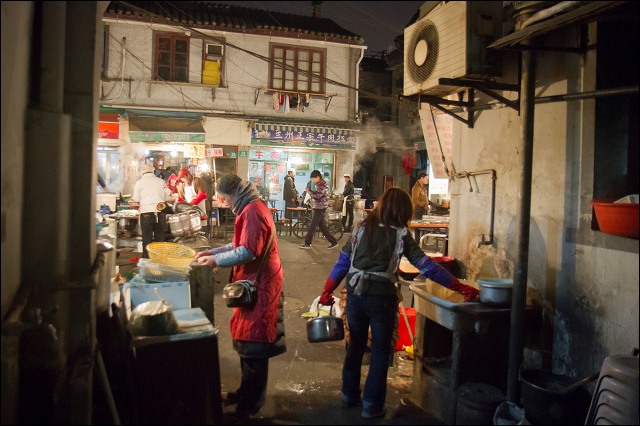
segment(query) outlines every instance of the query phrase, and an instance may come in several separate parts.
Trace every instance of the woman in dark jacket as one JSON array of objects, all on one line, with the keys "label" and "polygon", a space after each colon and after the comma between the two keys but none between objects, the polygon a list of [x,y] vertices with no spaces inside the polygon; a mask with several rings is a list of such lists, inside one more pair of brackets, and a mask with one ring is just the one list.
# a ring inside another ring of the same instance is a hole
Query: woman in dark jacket
[{"label": "woman in dark jacket", "polygon": [[[264,402],[267,386],[269,358],[285,352],[283,303],[284,299],[282,288],[284,278],[272,214],[252,182],[243,181],[236,175],[226,175],[218,181],[218,193],[232,207],[232,211],[236,215],[233,242],[225,246],[198,253],[196,257],[199,265],[233,267],[230,282],[241,280],[255,280],[263,258],[267,256],[256,285],[258,297],[255,306],[235,308],[230,323],[231,334],[234,348],[240,355],[242,377],[240,387],[234,392],[228,392],[227,402],[231,404],[238,403],[235,414],[238,420],[245,420],[259,411]],[[271,238],[273,238],[270,250],[265,252]]]},{"label": "woman in dark jacket", "polygon": [[[403,255],[426,277],[445,287],[463,294],[466,302],[477,298],[478,292],[475,288],[460,283],[455,277],[425,254],[413,238],[407,227],[412,215],[412,204],[409,194],[398,188],[388,188],[381,197],[376,207],[354,230],[350,240],[345,245],[327,280],[319,302],[324,305],[333,304],[333,292],[346,276],[347,299],[346,311],[350,334],[350,338],[343,366],[342,381],[342,406],[347,407],[358,406],[362,399],[362,416],[367,419],[385,416],[386,381],[399,303],[396,286],[398,265]],[[360,382],[362,360],[367,344],[369,327],[371,327],[372,344],[370,368],[361,398]]]}]

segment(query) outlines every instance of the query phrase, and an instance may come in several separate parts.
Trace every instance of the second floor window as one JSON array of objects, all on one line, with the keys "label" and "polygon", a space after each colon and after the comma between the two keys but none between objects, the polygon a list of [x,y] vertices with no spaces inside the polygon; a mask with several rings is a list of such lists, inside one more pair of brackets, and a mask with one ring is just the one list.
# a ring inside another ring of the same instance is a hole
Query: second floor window
[{"label": "second floor window", "polygon": [[278,45],[271,45],[271,68],[270,72],[271,80],[271,88],[286,91],[294,91],[308,93],[325,93],[325,51],[298,47]]},{"label": "second floor window", "polygon": [[160,80],[182,82],[188,82],[189,71],[188,67],[189,49],[189,37],[178,34],[168,34],[156,34],[155,71],[155,79]]}]

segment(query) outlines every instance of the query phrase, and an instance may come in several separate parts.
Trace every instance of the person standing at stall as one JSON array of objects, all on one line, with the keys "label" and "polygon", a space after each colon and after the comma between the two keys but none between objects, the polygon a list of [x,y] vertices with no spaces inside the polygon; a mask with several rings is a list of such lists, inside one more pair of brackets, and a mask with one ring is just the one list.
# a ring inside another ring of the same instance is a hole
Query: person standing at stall
[{"label": "person standing at stall", "polygon": [[[345,207],[344,211],[345,215],[343,215],[342,220],[342,224],[345,232],[351,232],[353,224],[354,216],[354,207],[355,203],[354,194],[354,186],[352,182],[349,174],[344,174],[345,186],[343,192]],[[347,222],[348,218],[348,226],[345,226]]]},{"label": "person standing at stall", "polygon": [[177,188],[179,194],[177,200],[179,202],[186,202],[196,206],[201,210],[201,220],[207,221],[207,209],[206,205],[207,193],[207,184],[200,178],[193,176],[188,169],[184,168],[179,171],[178,180],[183,184]]},{"label": "person standing at stall", "polygon": [[[386,397],[387,375],[392,350],[392,341],[397,322],[399,300],[396,286],[398,266],[402,257],[406,257],[424,276],[445,287],[463,294],[465,302],[474,300],[478,295],[478,290],[464,284],[424,253],[413,238],[408,226],[412,213],[412,203],[408,193],[392,186],[384,192],[376,206],[354,230],[351,238],[344,246],[325,284],[318,303],[328,306],[334,303],[333,293],[345,276],[347,289],[346,312],[350,335],[342,373],[342,405],[347,408],[362,405],[361,416],[365,418],[383,417],[386,413],[385,401]],[[372,339],[370,365],[362,396],[360,387],[362,362],[367,345],[370,326]]]},{"label": "person standing at stall", "polygon": [[143,165],[141,168],[141,177],[135,184],[132,196],[132,200],[140,204],[139,210],[140,214],[139,219],[142,236],[142,246],[143,248],[142,257],[148,258],[147,246],[152,242],[164,242],[166,238],[166,214],[157,210],[158,203],[172,200],[171,192],[166,186],[164,180],[154,175],[154,167],[150,165]]},{"label": "person standing at stall", "polygon": [[[246,421],[252,414],[256,414],[264,403],[267,387],[269,358],[284,353],[286,349],[284,330],[284,296],[282,290],[284,278],[284,272],[281,264],[278,244],[272,215],[266,203],[261,199],[255,185],[234,175],[225,175],[218,182],[217,192],[232,208],[232,212],[236,215],[233,242],[225,246],[198,253],[195,257],[199,265],[206,265],[214,268],[218,266],[233,267],[230,282],[241,280],[254,280],[264,258],[264,264],[256,283],[257,291],[257,302],[253,307],[235,307],[230,323],[233,346],[239,355],[242,375],[240,387],[236,391],[227,393],[226,402],[230,404],[237,404],[235,412],[235,420]],[[269,251],[265,252],[271,242]]]},{"label": "person standing at stall", "polygon": [[428,199],[429,177],[425,172],[419,173],[416,181],[412,189],[411,195],[411,199],[413,206],[413,219],[418,220],[422,219],[422,216],[428,213],[429,206],[435,204]]},{"label": "person standing at stall", "polygon": [[286,209],[296,207],[297,207],[297,198],[298,194],[295,185],[295,169],[289,169],[287,175],[284,179],[283,199],[285,202],[285,218],[290,219],[292,218],[292,211]]},{"label": "person standing at stall", "polygon": [[304,244],[298,246],[303,249],[310,249],[314,234],[317,227],[319,227],[322,233],[330,243],[327,249],[334,249],[338,244],[336,238],[332,235],[327,226],[325,218],[325,212],[328,206],[328,187],[319,170],[313,170],[310,175],[311,179],[315,185],[316,189],[312,191],[308,186],[307,191],[311,198],[312,216]]}]

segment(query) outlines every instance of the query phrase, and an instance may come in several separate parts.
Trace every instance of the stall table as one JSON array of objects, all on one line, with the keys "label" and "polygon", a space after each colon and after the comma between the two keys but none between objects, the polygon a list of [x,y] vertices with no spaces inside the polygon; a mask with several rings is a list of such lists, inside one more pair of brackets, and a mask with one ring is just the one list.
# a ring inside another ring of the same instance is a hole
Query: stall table
[{"label": "stall table", "polygon": [[218,343],[218,330],[209,323],[183,329],[180,334],[165,336],[157,336],[133,337],[132,342],[134,375],[136,383],[136,397],[140,424],[224,424],[223,418]]}]

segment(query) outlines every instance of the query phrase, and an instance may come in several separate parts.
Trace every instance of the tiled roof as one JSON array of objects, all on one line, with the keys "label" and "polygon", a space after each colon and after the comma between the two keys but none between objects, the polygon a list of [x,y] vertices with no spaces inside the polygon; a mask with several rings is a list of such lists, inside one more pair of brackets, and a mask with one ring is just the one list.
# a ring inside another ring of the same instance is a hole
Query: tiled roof
[{"label": "tiled roof", "polygon": [[330,19],[277,12],[253,8],[209,2],[193,1],[168,2],[164,1],[141,1],[123,2],[115,1],[110,3],[103,17],[156,22],[212,30],[281,36],[286,37],[297,37],[360,45],[364,43],[364,39],[360,36],[344,29]]}]

